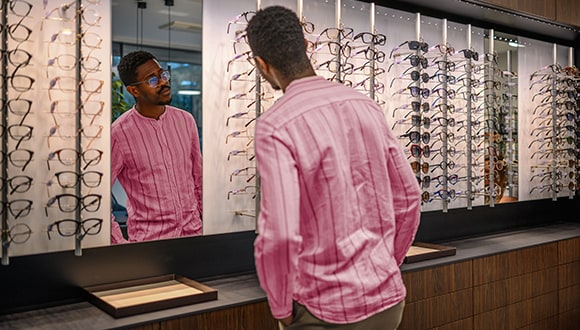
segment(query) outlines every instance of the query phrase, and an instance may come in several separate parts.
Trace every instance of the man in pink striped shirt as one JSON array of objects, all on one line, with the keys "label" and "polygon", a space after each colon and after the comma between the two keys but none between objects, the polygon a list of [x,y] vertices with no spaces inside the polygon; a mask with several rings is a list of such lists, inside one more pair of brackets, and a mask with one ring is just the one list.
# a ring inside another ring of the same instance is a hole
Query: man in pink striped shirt
[{"label": "man in pink striped shirt", "polygon": [[294,12],[277,5],[258,11],[247,26],[247,36],[256,64],[264,78],[276,89],[281,89],[285,94],[257,120],[255,142],[258,170],[262,179],[258,234],[255,244],[255,262],[261,286],[266,291],[272,315],[288,329],[395,329],[401,321],[406,291],[399,268],[414,238],[420,219],[420,188],[398,140],[388,126],[381,108],[372,100],[359,92],[316,75],[306,54],[306,44],[299,19]]},{"label": "man in pink striped shirt", "polygon": [[[171,106],[170,73],[162,68],[154,55],[145,51],[135,51],[124,56],[118,66],[119,75],[128,92],[136,99],[136,105],[118,118],[111,127],[112,185],[117,178],[127,194],[127,206],[128,214],[127,225],[128,241],[133,242],[202,234],[202,163],[197,125],[192,115],[185,111]],[[117,223],[113,218],[111,227],[112,243],[126,242]]]}]

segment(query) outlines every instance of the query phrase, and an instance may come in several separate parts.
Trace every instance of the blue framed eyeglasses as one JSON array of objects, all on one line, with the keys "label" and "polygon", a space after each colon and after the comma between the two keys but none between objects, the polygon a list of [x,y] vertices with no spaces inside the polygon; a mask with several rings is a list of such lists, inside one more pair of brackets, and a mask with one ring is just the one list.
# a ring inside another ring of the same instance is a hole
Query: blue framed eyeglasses
[{"label": "blue framed eyeglasses", "polygon": [[158,87],[161,80],[167,82],[171,79],[170,72],[166,70],[164,72],[163,70],[159,76],[153,76],[146,80],[137,82],[130,84],[132,86],[144,83],[147,83],[150,87],[154,88]]}]

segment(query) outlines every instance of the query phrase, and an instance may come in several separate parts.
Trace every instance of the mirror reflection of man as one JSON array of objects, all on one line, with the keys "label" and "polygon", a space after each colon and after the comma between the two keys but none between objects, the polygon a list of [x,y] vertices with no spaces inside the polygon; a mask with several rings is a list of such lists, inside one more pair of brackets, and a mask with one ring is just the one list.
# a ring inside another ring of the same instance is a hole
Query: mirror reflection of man
[{"label": "mirror reflection of man", "polygon": [[159,63],[155,56],[148,52],[140,50],[129,53],[122,58],[118,66],[119,76],[128,91],[136,100],[136,104],[117,119],[111,126],[111,150],[112,166],[111,179],[112,185],[117,179],[127,194],[127,240],[123,235],[117,222],[113,220],[111,224],[112,244],[198,235],[202,234],[202,163],[197,125],[192,115],[185,111],[171,106],[170,74]]}]

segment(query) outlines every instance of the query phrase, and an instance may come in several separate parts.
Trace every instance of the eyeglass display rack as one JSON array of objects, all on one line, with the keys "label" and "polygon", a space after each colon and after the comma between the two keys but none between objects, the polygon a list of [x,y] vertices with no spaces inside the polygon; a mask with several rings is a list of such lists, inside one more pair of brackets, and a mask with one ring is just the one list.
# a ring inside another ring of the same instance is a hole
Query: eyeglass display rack
[{"label": "eyeglass display rack", "polygon": [[[101,184],[105,171],[89,171],[97,174],[98,181],[90,181],[86,167],[108,164],[108,160],[100,162],[108,153],[102,151],[110,143],[102,137],[108,117],[105,113],[107,98],[97,101],[108,84],[110,70],[104,70],[99,59],[111,51],[109,46],[103,47],[99,33],[111,27],[100,23],[104,7],[99,0],[77,0],[65,3],[54,0],[30,3],[23,0],[3,1],[1,17],[2,28],[2,123],[3,127],[2,144],[2,265],[9,265],[9,256],[57,251],[70,249],[70,238],[74,238],[74,255],[82,256],[82,245],[97,246],[111,243],[108,229],[100,231],[111,209],[99,207],[110,199],[103,197],[110,193],[109,184]],[[88,159],[87,151],[91,145],[99,145],[98,158]],[[87,101],[100,105],[90,115]],[[100,198],[90,200],[91,195]],[[89,211],[92,218],[86,220]],[[96,129],[92,135],[91,127]],[[91,81],[96,83],[92,88]]]},{"label": "eyeglass display rack", "polygon": [[[530,75],[529,88],[535,96],[531,98],[541,97],[540,104],[533,109],[532,127],[531,131],[532,139],[528,147],[532,150],[531,181],[530,195],[541,194],[549,192],[553,201],[566,192],[571,200],[578,189],[578,168],[580,132],[578,128],[578,84],[577,69],[571,66],[563,67],[556,63],[547,65],[537,70]],[[557,49],[554,45],[554,54]]]}]

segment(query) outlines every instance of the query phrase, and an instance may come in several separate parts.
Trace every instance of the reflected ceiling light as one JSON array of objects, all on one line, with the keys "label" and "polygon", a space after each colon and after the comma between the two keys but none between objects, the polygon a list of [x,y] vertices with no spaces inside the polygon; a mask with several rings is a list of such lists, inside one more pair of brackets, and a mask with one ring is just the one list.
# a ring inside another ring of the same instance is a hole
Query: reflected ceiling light
[{"label": "reflected ceiling light", "polygon": [[517,43],[518,42],[511,41],[507,43],[509,44],[508,45],[512,47],[518,48],[519,47],[525,47],[525,45]]},{"label": "reflected ceiling light", "polygon": [[201,95],[201,91],[191,90],[180,90],[179,89],[178,94],[183,95]]},{"label": "reflected ceiling light", "polygon": [[183,21],[171,21],[171,22],[160,25],[159,24],[159,29],[172,29],[170,30],[175,31],[190,32],[197,33],[201,32],[202,28],[201,24],[192,23]]}]

